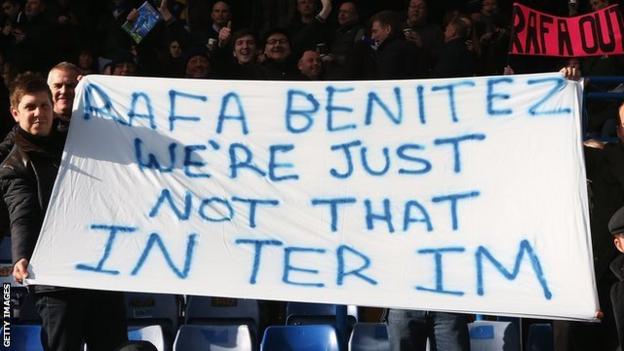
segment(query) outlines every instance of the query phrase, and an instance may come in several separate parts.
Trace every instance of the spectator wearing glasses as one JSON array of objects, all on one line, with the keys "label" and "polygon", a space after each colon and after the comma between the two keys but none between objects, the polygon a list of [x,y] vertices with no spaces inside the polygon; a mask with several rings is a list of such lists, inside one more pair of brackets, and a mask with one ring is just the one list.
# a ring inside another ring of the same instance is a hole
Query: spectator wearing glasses
[{"label": "spectator wearing glasses", "polygon": [[294,61],[293,63],[292,52],[290,42],[286,30],[275,28],[267,32],[265,41],[264,42],[264,60],[261,66],[261,78],[269,80],[290,80],[297,77],[297,73]]}]

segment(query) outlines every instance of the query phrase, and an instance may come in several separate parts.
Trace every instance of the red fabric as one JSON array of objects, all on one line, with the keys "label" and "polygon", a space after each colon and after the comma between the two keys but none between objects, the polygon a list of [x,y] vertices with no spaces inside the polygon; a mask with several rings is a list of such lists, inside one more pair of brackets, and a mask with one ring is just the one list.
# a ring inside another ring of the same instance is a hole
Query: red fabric
[{"label": "red fabric", "polygon": [[623,33],[624,29],[624,21],[617,5],[613,5],[601,10],[570,18],[553,16],[535,10],[520,4],[514,3],[513,30],[510,46],[510,54],[569,57],[592,56],[620,54],[624,53]]}]

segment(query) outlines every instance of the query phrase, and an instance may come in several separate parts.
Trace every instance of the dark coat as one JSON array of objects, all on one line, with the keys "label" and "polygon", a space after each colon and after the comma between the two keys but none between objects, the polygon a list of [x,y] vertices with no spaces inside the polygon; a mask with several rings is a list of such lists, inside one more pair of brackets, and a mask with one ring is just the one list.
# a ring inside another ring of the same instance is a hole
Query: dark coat
[{"label": "dark coat", "polygon": [[612,287],[610,293],[611,300],[617,331],[620,346],[620,350],[624,344],[624,254],[621,254],[610,264],[610,268],[614,275],[618,278],[619,282],[616,282]]},{"label": "dark coat", "polygon": [[624,145],[617,143],[609,143],[602,149],[584,148],[587,176],[590,181],[593,207],[591,214],[591,221],[592,243],[595,273],[598,285],[605,279],[609,281],[609,265],[617,255],[617,251],[614,247],[612,237],[608,229],[608,222],[611,217],[620,207],[624,206]]},{"label": "dark coat", "polygon": [[388,38],[382,42],[373,54],[374,60],[376,64],[376,79],[399,79],[422,78],[424,74],[421,55],[417,48],[404,40],[400,37],[394,36]]},{"label": "dark coat", "polygon": [[[19,129],[15,137],[15,145],[5,160],[0,165],[0,190],[9,213],[12,242],[12,261],[16,262],[23,258],[30,260],[39,235],[59,167],[63,146],[60,135],[55,133],[49,137],[34,137]],[[43,291],[50,289],[47,287],[42,287]]]},{"label": "dark coat", "polygon": [[437,63],[433,68],[432,75],[435,78],[444,78],[467,77],[473,76],[475,73],[475,61],[473,53],[469,51],[465,43],[465,39],[461,38],[457,38],[446,42],[441,48]]}]

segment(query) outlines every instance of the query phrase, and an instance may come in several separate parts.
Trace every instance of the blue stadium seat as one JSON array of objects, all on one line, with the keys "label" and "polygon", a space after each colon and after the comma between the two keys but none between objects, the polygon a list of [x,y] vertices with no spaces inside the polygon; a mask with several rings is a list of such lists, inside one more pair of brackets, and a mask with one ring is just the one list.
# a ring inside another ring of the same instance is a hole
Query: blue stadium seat
[{"label": "blue stadium seat", "polygon": [[188,296],[187,301],[185,318],[187,324],[216,324],[220,325],[227,324],[246,324],[255,332],[259,325],[259,308],[257,300],[210,297],[200,296]]},{"label": "blue stadium seat", "polygon": [[158,351],[166,351],[165,344],[165,338],[162,326],[158,325],[151,325],[149,326],[132,326],[128,328],[128,339],[131,341],[149,341],[155,346]]},{"label": "blue stadium seat", "polygon": [[500,351],[498,350],[521,351],[519,330],[513,322],[509,321],[500,321],[478,320],[468,325],[470,340],[471,350],[488,351]]},{"label": "blue stadium seat", "polygon": [[552,326],[548,323],[534,323],[529,326],[526,350],[529,351],[553,351],[553,335]]},{"label": "blue stadium seat", "polygon": [[387,326],[385,323],[355,323],[349,342],[349,351],[390,351],[390,344]]},{"label": "blue stadium seat", "polygon": [[5,263],[12,263],[11,244],[11,240],[10,236],[5,236],[0,242],[0,262]]},{"label": "blue stadium seat", "polygon": [[[41,325],[11,325],[7,331],[10,333],[10,346],[5,350],[14,351],[43,351],[43,347],[41,343]],[[4,328],[0,328],[0,334],[4,335]]]},{"label": "blue stadium seat", "polygon": [[180,303],[181,297],[177,295],[167,294],[133,293],[125,293],[127,320],[129,326],[140,326],[159,325],[162,327],[166,344],[171,344],[177,330],[181,313]]},{"label": "blue stadium seat", "polygon": [[265,330],[260,349],[262,351],[273,351],[277,350],[284,351],[339,351],[339,346],[336,332],[333,326],[327,325],[298,325],[296,326],[270,326]]},{"label": "blue stadium seat", "polygon": [[[334,304],[306,303],[298,302],[288,302],[286,308],[286,325],[293,325],[318,324],[335,324],[336,314],[336,305]],[[347,307],[347,318],[351,328],[357,321],[357,307],[351,305]]]},{"label": "blue stadium seat", "polygon": [[184,325],[178,330],[172,351],[251,351],[253,350],[251,335],[247,325]]}]

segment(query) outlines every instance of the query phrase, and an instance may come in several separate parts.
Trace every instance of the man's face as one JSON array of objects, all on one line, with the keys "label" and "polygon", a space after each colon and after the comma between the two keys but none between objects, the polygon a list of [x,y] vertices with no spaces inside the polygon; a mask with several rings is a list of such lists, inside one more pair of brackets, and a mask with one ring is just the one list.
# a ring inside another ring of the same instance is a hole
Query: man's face
[{"label": "man's face", "polygon": [[352,23],[357,22],[358,16],[356,8],[353,2],[346,2],[341,5],[339,9],[338,16],[338,22],[341,26]]},{"label": "man's face", "polygon": [[372,23],[371,30],[371,37],[376,43],[380,44],[385,40],[387,39],[390,34],[391,30],[391,29],[390,25],[382,25],[379,21],[375,21]]},{"label": "man's face", "polygon": [[210,68],[210,64],[207,58],[200,55],[192,56],[187,63],[186,68],[186,77],[191,78],[204,78],[208,76]]},{"label": "man's face", "polygon": [[2,10],[5,16],[9,18],[14,18],[17,14],[19,10],[18,6],[16,6],[13,2],[9,1],[4,1],[2,4]]},{"label": "man's face", "polygon": [[303,16],[312,16],[314,13],[315,8],[314,7],[314,0],[297,0],[297,11]]},{"label": "man's face", "polygon": [[483,0],[482,4],[481,13],[486,16],[490,16],[495,14],[496,13],[498,9],[496,0]]},{"label": "man's face", "polygon": [[409,4],[407,13],[409,25],[420,25],[426,23],[427,13],[427,3],[423,0],[411,0]]},{"label": "man's face", "polygon": [[220,27],[226,26],[231,17],[230,7],[225,2],[219,1],[213,5],[211,14],[211,18],[213,23]]},{"label": "man's face", "polygon": [[136,74],[136,66],[134,63],[130,62],[122,62],[115,65],[112,72],[112,75],[119,76],[131,76]]},{"label": "man's face", "polygon": [[624,233],[620,234],[618,234],[614,236],[614,244],[618,250],[619,251],[623,253],[624,253]]},{"label": "man's face", "polygon": [[280,62],[286,60],[291,53],[290,45],[288,39],[285,34],[279,33],[275,33],[270,35],[267,39],[264,52],[266,57],[269,59]]},{"label": "man's face", "polygon": [[42,91],[30,94],[26,94],[21,98],[17,107],[11,107],[11,113],[16,122],[19,124],[20,128],[32,135],[45,136],[49,135],[52,126],[53,114],[52,103],[47,92]]},{"label": "man's face", "polygon": [[182,53],[182,50],[180,44],[179,45],[178,41],[172,41],[169,45],[169,52],[171,57],[173,58],[177,58],[181,57]]},{"label": "man's face", "polygon": [[255,61],[257,53],[257,48],[255,38],[251,35],[245,35],[235,40],[233,51],[233,54],[239,64],[247,64]]},{"label": "man's face", "polygon": [[78,82],[78,74],[70,70],[61,70],[55,69],[49,73],[48,85],[52,93],[53,105],[53,112],[62,117],[70,118],[72,110],[73,102],[75,95],[75,88]]},{"label": "man's face", "polygon": [[30,17],[35,16],[39,14],[43,11],[44,7],[44,6],[41,1],[42,0],[27,0],[25,6],[24,11],[26,15]]},{"label": "man's face", "polygon": [[451,23],[447,24],[447,25],[445,29],[444,36],[444,42],[448,42],[456,38],[457,36],[457,32],[455,27],[456,26]]},{"label": "man's face", "polygon": [[307,50],[309,51],[305,51],[298,63],[298,68],[300,72],[304,75],[309,78],[314,79],[318,78],[321,72],[322,67],[321,62],[320,55],[315,51]]}]

